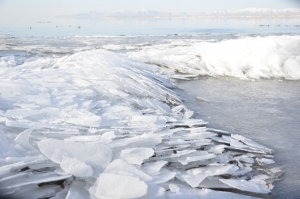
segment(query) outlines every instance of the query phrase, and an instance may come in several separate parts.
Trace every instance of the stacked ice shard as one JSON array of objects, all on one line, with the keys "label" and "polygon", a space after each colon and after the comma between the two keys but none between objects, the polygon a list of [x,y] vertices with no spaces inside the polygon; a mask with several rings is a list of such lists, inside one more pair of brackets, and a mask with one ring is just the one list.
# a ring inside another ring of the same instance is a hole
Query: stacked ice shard
[{"label": "stacked ice shard", "polygon": [[[160,71],[142,63],[134,61],[118,54],[100,50],[91,50],[57,58],[43,57],[24,58],[21,63],[1,64],[0,76],[0,192],[4,197],[19,198],[81,198],[252,198],[253,194],[268,194],[272,188],[272,182],[280,170],[270,169],[265,165],[273,162],[272,150],[241,136],[218,130],[206,128],[206,122],[199,119],[191,119],[192,113],[183,104],[180,98],[171,90],[172,86],[167,78],[161,75]],[[11,61],[12,57],[1,59]]]}]

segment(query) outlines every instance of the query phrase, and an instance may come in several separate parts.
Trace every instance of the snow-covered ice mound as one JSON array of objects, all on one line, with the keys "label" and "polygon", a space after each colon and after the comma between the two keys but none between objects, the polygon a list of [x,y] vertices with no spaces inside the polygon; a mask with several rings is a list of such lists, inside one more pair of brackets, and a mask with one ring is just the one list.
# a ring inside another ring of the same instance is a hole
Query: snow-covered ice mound
[{"label": "snow-covered ice mound", "polygon": [[160,75],[160,71],[142,63],[134,61],[122,55],[101,50],[92,50],[58,58],[40,57],[23,58],[19,66],[11,62],[12,58],[2,58],[0,74],[0,193],[7,198],[53,198],[57,199],[64,198],[186,198],[249,198],[254,194],[268,194],[272,188],[272,182],[281,171],[277,169],[270,169],[266,165],[273,162],[272,150],[258,144],[244,137],[226,132],[205,127],[206,123],[199,119],[191,119],[193,112],[186,108],[179,97],[171,90],[172,86],[167,78]]},{"label": "snow-covered ice mound", "polygon": [[245,79],[259,79],[280,78],[296,80],[300,80],[300,36],[267,36],[265,37],[248,37],[244,38],[209,42],[196,40],[193,41],[185,40],[174,41],[168,44],[164,44],[146,47],[141,51],[129,52],[128,56],[137,60],[167,68],[177,72],[183,75],[174,75],[175,78],[183,78],[194,77],[199,75],[218,76],[230,76]]}]

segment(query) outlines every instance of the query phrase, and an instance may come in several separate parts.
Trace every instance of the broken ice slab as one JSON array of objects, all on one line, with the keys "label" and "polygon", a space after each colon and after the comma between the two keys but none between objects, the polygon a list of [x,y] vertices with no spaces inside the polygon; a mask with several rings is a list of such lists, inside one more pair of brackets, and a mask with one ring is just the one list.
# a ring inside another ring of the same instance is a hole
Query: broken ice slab
[{"label": "broken ice slab", "polygon": [[90,170],[89,165],[93,171],[93,175],[96,175],[103,171],[110,162],[112,158],[112,153],[111,149],[107,146],[103,144],[97,143],[85,143],[65,141],[52,139],[44,139],[38,143],[39,148],[43,154],[47,156],[50,159],[56,162],[65,166],[64,168],[71,168],[67,170],[67,172],[75,171],[73,172],[77,173],[76,170],[71,169],[72,165],[76,162],[81,164],[80,168],[81,170],[80,174],[86,171]]},{"label": "broken ice slab", "polygon": [[230,135],[230,132],[222,130],[211,128],[207,128],[207,131],[214,132],[220,134],[226,135]]},{"label": "broken ice slab", "polygon": [[106,173],[111,173],[131,176],[140,177],[138,178],[144,181],[151,181],[152,179],[152,177],[146,173],[144,172],[136,166],[132,165],[129,164],[120,159],[116,159],[109,164],[104,171]]},{"label": "broken ice slab", "polygon": [[208,124],[209,123],[202,121],[204,120],[196,119],[190,119],[188,120],[184,120],[176,122],[173,123],[173,126],[176,127],[195,127],[204,126]]},{"label": "broken ice slab", "polygon": [[256,158],[256,160],[258,163],[258,164],[262,165],[271,164],[275,163],[275,161],[271,159],[265,158]]},{"label": "broken ice slab", "polygon": [[266,194],[270,192],[271,191],[268,187],[267,185],[258,184],[254,182],[241,179],[242,180],[230,179],[220,179],[220,181],[236,189],[244,191],[257,193]]},{"label": "broken ice slab", "polygon": [[57,192],[61,190],[61,187],[58,185],[47,185],[39,186],[35,184],[31,184],[33,185],[22,186],[21,188],[15,188],[10,190],[10,192],[2,193],[0,194],[4,194],[3,198],[16,198],[20,199],[37,198],[52,198],[56,193]]},{"label": "broken ice slab", "polygon": [[93,169],[88,165],[84,162],[79,160],[76,158],[64,158],[60,163],[61,168],[68,173],[72,174],[77,177],[88,177],[92,176],[93,172]]},{"label": "broken ice slab", "polygon": [[195,154],[197,153],[193,154],[184,158],[179,158],[178,160],[181,164],[186,165],[191,162],[200,161],[211,159],[215,158],[217,156],[214,154]]},{"label": "broken ice slab", "polygon": [[120,147],[126,147],[124,146],[131,147],[153,147],[158,144],[161,143],[162,140],[163,139],[154,134],[145,134],[147,133],[138,136],[127,138],[116,140],[112,141],[114,142],[109,143],[109,146],[113,148]]},{"label": "broken ice slab", "polygon": [[224,166],[210,166],[199,168],[191,169],[180,175],[178,175],[178,178],[181,180],[185,181],[192,187],[198,187],[199,185],[206,177],[213,176],[221,175],[226,174],[230,174],[234,172],[239,169],[237,166],[231,165],[226,165]]},{"label": "broken ice slab", "polygon": [[176,172],[173,172],[167,169],[161,169],[161,170],[158,175],[153,176],[153,178],[152,182],[156,184],[159,184],[167,182],[175,178],[176,174]]},{"label": "broken ice slab", "polygon": [[178,139],[171,139],[168,141],[163,142],[167,145],[173,145],[177,146],[175,145],[191,144],[203,145],[207,145],[211,144],[211,140],[209,139],[204,139],[194,140]]},{"label": "broken ice slab", "polygon": [[232,137],[238,140],[239,140],[249,146],[257,150],[261,150],[266,152],[267,153],[273,153],[273,150],[266,147],[251,140],[240,135],[236,134],[231,134],[231,138]]},{"label": "broken ice slab", "polygon": [[146,148],[142,147],[140,148],[128,148],[121,151],[120,158],[121,158],[127,162],[131,164],[141,165],[143,162],[143,160],[147,159],[154,155],[154,150],[151,148]]},{"label": "broken ice slab", "polygon": [[142,170],[151,175],[157,175],[162,167],[168,163],[167,161],[157,161],[143,165]]},{"label": "broken ice slab", "polygon": [[95,183],[89,190],[89,192],[93,195],[98,198],[109,198],[114,199],[121,198],[125,199],[134,198],[138,198],[143,196],[147,194],[148,185],[147,184],[136,177],[122,175],[118,175],[109,173],[101,173],[99,177]]},{"label": "broken ice slab", "polygon": [[58,175],[53,173],[49,173],[33,174],[33,173],[29,175],[28,178],[23,180],[12,183],[10,183],[3,185],[0,187],[0,191],[3,190],[18,187],[33,184],[38,184],[42,183],[53,182],[67,179],[68,178],[72,177],[72,175]]},{"label": "broken ice slab", "polygon": [[18,171],[31,165],[37,164],[41,163],[45,161],[44,159],[36,159],[38,160],[28,161],[23,161],[10,164],[4,165],[0,167],[0,176],[1,178],[7,176],[11,175],[10,171],[11,172],[18,172]]},{"label": "broken ice slab", "polygon": [[167,192],[166,193],[165,195],[167,199],[175,199],[190,198],[213,199],[258,199],[258,198],[250,196],[243,195],[234,193],[220,191],[216,191],[209,189],[204,189],[206,188],[200,189],[194,189],[187,186],[176,184],[172,187],[171,191]]},{"label": "broken ice slab", "polygon": [[208,132],[197,132],[197,133],[193,130],[191,130],[191,134],[187,134],[182,136],[186,139],[192,139],[190,140],[197,139],[197,140],[202,139],[209,138],[217,136],[217,134],[216,133]]},{"label": "broken ice slab", "polygon": [[29,142],[29,139],[31,134],[33,130],[34,129],[28,129],[22,132],[15,138],[14,142],[18,144],[24,148],[24,149],[29,150],[35,150],[35,148],[33,148]]}]

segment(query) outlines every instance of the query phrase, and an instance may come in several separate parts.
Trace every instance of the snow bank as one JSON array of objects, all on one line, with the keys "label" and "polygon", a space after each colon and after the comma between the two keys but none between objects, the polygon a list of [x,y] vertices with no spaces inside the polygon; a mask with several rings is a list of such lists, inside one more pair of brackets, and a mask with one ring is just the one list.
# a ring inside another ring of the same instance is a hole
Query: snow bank
[{"label": "snow bank", "polygon": [[[165,67],[182,74],[189,76],[205,75],[212,76],[230,76],[245,79],[260,79],[281,78],[295,80],[300,80],[300,36],[268,36],[264,37],[251,37],[213,42],[202,42],[196,41],[193,43],[182,41],[174,42],[167,44],[146,47],[141,51],[132,52],[126,53],[130,58],[159,66],[165,68]],[[176,75],[173,77],[185,77]]]},{"label": "snow bank", "polygon": [[[241,136],[233,135],[227,132],[205,128],[206,122],[199,119],[191,119],[192,113],[182,103],[179,97],[170,89],[172,86],[167,79],[160,75],[160,71],[142,63],[134,61],[118,54],[101,50],[93,50],[55,58],[50,56],[25,58],[19,65],[1,64],[0,80],[0,192],[4,197],[21,198],[146,198],[185,198],[189,197],[218,198],[252,198],[240,194],[216,191],[210,189],[244,190],[256,193],[269,193],[272,187],[268,185],[280,171],[261,166],[272,161],[271,150]],[[256,180],[258,174],[267,174],[263,179]],[[1,59],[10,63],[18,57],[10,59]],[[243,181],[242,187],[236,184]]]}]

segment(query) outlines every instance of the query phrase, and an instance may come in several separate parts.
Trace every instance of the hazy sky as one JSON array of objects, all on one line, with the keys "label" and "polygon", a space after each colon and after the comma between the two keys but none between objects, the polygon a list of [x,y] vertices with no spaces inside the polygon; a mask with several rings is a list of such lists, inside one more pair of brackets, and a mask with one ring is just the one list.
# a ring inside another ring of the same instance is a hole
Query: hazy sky
[{"label": "hazy sky", "polygon": [[176,12],[199,13],[205,11],[222,11],[239,9],[252,7],[263,8],[273,8],[277,9],[290,8],[300,8],[300,0],[152,0],[150,1],[144,0],[91,0],[21,0],[0,0],[0,16],[16,18],[31,17],[51,17],[57,15],[81,13],[92,11],[110,11],[123,9],[126,10],[131,10],[144,8],[170,12]]}]

